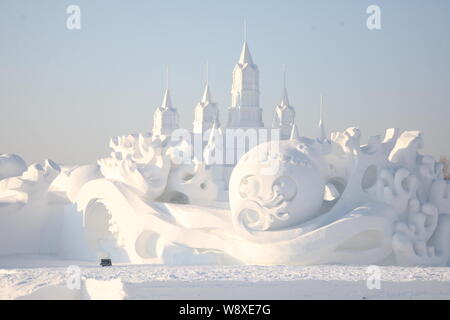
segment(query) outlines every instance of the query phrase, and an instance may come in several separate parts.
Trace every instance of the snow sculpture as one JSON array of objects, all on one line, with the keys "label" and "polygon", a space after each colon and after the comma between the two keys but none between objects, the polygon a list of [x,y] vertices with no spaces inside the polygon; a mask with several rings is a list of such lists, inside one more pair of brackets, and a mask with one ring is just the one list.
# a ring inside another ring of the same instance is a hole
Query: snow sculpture
[{"label": "snow sculpture", "polygon": [[[330,140],[323,138],[314,140],[299,136],[294,125],[290,139],[259,145],[244,155],[232,172],[229,190],[230,205],[215,202],[217,191],[207,168],[199,161],[183,162],[192,151],[192,146],[187,140],[173,141],[160,136],[136,135],[111,140],[112,155],[94,165],[76,168],[62,168],[50,161],[30,166],[21,176],[0,180],[0,242],[16,244],[2,249],[0,254],[58,252],[66,258],[92,260],[111,257],[115,262],[182,264],[296,264],[303,265],[332,263],[347,264],[448,265],[450,254],[450,183],[443,179],[442,165],[430,156],[419,154],[424,139],[419,132],[390,129],[382,136],[370,137],[366,145],[360,144],[361,132],[356,128],[350,128],[341,133],[333,133]],[[67,191],[67,199],[62,196],[65,187]]]},{"label": "snow sculpture", "polygon": [[193,154],[193,146],[182,139],[179,143],[168,148],[166,154],[171,159],[171,170],[168,179],[166,189],[164,193],[159,200],[167,202],[187,204],[210,205],[217,197],[218,190],[212,179],[211,171],[206,168],[204,163],[195,159],[191,160],[189,156]]},{"label": "snow sculpture", "polygon": [[254,128],[263,127],[264,125],[262,121],[262,109],[260,108],[259,73],[259,68],[253,61],[247,42],[244,42],[239,59],[233,70],[233,77],[231,95],[231,105],[228,109],[228,115],[227,128]]},{"label": "snow sculpture", "polygon": [[295,115],[296,115],[294,107],[290,105],[287,90],[285,85],[282,99],[279,105],[276,106],[272,126],[274,128],[278,128],[280,131],[280,138],[283,140],[289,139],[293,127],[295,123]]},{"label": "snow sculpture", "polygon": [[113,150],[110,157],[98,161],[101,173],[106,179],[120,183],[147,201],[157,199],[158,201],[179,203],[208,205],[216,199],[217,189],[212,181],[210,173],[203,164],[191,159],[193,146],[185,140],[173,141],[166,137],[156,136],[146,136],[141,134],[118,137],[111,140],[110,145]]},{"label": "snow sculpture", "polygon": [[34,254],[39,253],[43,254],[56,253],[59,241],[59,232],[62,221],[63,204],[60,198],[49,192],[52,183],[60,172],[60,167],[55,163],[50,160],[46,160],[44,165],[38,164],[34,164],[28,167],[21,175],[0,180],[0,241],[3,245],[0,246],[0,255],[15,254]]},{"label": "snow sculpture", "polygon": [[[443,168],[441,163],[437,162],[430,156],[417,155],[417,151],[422,145],[422,135],[418,132],[404,132],[401,137],[390,157],[399,168],[394,176],[388,172],[383,172],[383,183],[393,189],[391,181],[400,175],[404,183],[397,183],[395,190],[399,194],[405,195],[403,201],[396,201],[402,205],[397,210],[401,211],[401,217],[395,225],[393,240],[393,246],[396,258],[399,264],[406,265],[447,265],[449,257],[449,218],[450,190],[449,183],[443,180]],[[385,199],[391,203],[395,200],[389,189],[385,187]]]},{"label": "snow sculpture", "polygon": [[[442,179],[442,166],[428,156],[418,154],[423,138],[418,132],[401,132],[395,129],[388,129],[383,138],[379,136],[371,137],[367,145],[360,146],[361,132],[356,128],[350,128],[342,133],[334,133],[330,139],[314,140],[291,134],[291,140],[279,141],[279,149],[273,148],[271,143],[259,145],[243,156],[233,171],[230,183],[230,209],[205,206],[149,202],[133,189],[121,187],[111,180],[94,180],[84,185],[77,198],[77,208],[84,216],[86,237],[92,250],[111,256],[116,260],[138,263],[181,263],[312,264],[334,263],[353,264],[446,265],[449,257],[450,201],[448,183]],[[181,160],[184,153],[189,154],[192,146],[182,141],[165,147],[165,154],[170,160],[171,169],[167,176],[167,184],[161,196],[156,201],[179,194],[171,199],[185,204],[193,200],[201,202],[201,197],[195,198],[200,181],[209,181],[207,175],[199,174],[199,164],[185,165]],[[192,181],[183,189],[183,180]],[[196,179],[192,177],[193,172],[199,175]]]},{"label": "snow sculpture", "polygon": [[[329,150],[323,147],[328,143],[320,144],[306,140],[281,142],[280,152],[269,158],[279,163],[279,170],[273,177],[253,176],[254,170],[261,170],[262,161],[258,169],[253,162],[253,170],[249,171],[249,159],[256,149],[250,151],[240,162],[233,172],[230,191],[231,206],[236,227],[254,242],[298,241],[299,249],[305,244],[318,246],[314,263],[385,263],[405,265],[446,265],[449,258],[449,185],[442,177],[442,166],[431,157],[417,154],[422,144],[422,135],[417,132],[404,132],[400,135],[398,130],[389,129],[382,141],[378,136],[370,138],[368,144],[360,147],[360,131],[354,127],[342,133],[333,134]],[[305,158],[313,159],[314,149],[319,150],[321,144],[323,161],[310,161],[310,168],[301,170],[292,166],[302,158],[294,148],[302,152]],[[316,168],[322,168],[327,187],[322,188],[325,195],[331,190],[340,191],[338,198],[330,202],[325,199],[318,199],[318,191],[324,184]],[[277,182],[285,180],[287,176],[295,178],[289,193]],[[275,231],[281,217],[298,215],[299,220],[285,218],[284,230]],[[260,192],[278,200],[274,211],[273,201],[261,201]],[[298,195],[293,197],[294,191],[306,197],[297,204]],[[317,205],[304,210],[305,198],[310,206]],[[318,240],[309,243],[311,237]]]},{"label": "snow sculpture", "polygon": [[65,177],[67,181],[67,197],[71,202],[75,201],[77,195],[82,186],[89,181],[97,179],[102,177],[99,166],[95,164],[90,164],[75,168],[71,171],[67,173],[67,177]]},{"label": "snow sculpture", "polygon": [[165,188],[170,168],[170,161],[163,153],[160,138],[152,139],[141,134],[137,136],[132,135],[119,137],[111,139],[110,146],[113,150],[111,157],[99,160],[98,163],[101,172],[105,178],[120,182],[133,190],[141,196],[152,200],[161,195]]},{"label": "snow sculpture", "polygon": [[47,198],[47,192],[50,185],[59,173],[60,169],[57,164],[50,160],[46,160],[43,167],[41,164],[34,164],[29,167],[19,176],[4,179],[0,181],[0,187],[1,201],[4,203],[16,203],[25,204],[31,200],[42,201]]},{"label": "snow sculpture", "polygon": [[[322,204],[325,185],[324,165],[319,157],[314,154],[313,146],[309,147],[296,141],[280,141],[279,152],[273,153],[270,149],[270,142],[257,146],[242,157],[237,166],[233,171],[230,182],[230,203],[234,222],[236,226],[255,231],[278,230],[304,222],[317,215]],[[275,174],[269,173],[264,174],[264,168],[268,170],[272,166],[278,169]]]},{"label": "snow sculpture", "polygon": [[20,157],[18,155],[12,154],[1,154],[0,157],[0,180],[7,178],[16,176],[20,176],[27,168],[25,161]]},{"label": "snow sculpture", "polygon": [[193,132],[202,135],[212,128],[214,125],[219,126],[219,110],[217,105],[212,99],[209,85],[207,81],[202,98],[195,108],[195,118],[193,124]]},{"label": "snow sculpture", "polygon": [[169,87],[167,82],[167,88],[165,92],[164,98],[161,106],[157,108],[154,114],[154,123],[152,132],[156,135],[165,136],[169,136],[175,130],[179,128],[179,115],[176,108],[173,107],[171,100]]}]

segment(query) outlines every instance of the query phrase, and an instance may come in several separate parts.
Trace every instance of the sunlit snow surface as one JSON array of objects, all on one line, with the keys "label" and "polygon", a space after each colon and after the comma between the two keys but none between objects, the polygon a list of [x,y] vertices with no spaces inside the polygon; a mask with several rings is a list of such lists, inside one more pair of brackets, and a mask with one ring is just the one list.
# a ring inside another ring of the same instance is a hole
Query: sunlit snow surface
[{"label": "sunlit snow surface", "polygon": [[[82,299],[91,298],[100,299],[104,298],[119,299],[450,299],[450,268],[390,267],[381,267],[381,289],[367,289],[367,266],[341,266],[331,265],[300,267],[296,266],[175,266],[149,265],[116,265],[104,268],[91,264],[59,260],[47,257],[1,257],[0,262],[0,299]],[[90,297],[83,296],[79,290],[69,290],[66,286],[68,265],[80,265],[83,278],[87,279],[89,284]]]}]

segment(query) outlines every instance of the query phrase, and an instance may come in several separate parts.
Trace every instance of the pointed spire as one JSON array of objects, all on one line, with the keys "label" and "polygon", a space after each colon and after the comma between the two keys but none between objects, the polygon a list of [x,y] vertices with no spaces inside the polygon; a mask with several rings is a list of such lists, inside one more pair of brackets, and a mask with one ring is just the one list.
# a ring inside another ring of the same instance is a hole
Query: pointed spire
[{"label": "pointed spire", "polygon": [[251,54],[247,44],[247,42],[244,42],[241,52],[239,60],[239,64],[243,64],[242,65],[247,63],[251,65],[253,64],[253,62]]},{"label": "pointed spire", "polygon": [[283,96],[280,105],[283,106],[288,106],[290,105],[287,91],[286,82],[286,67],[287,66],[283,65]]},{"label": "pointed spire", "polygon": [[166,110],[168,109],[172,109],[172,104],[169,89],[167,88],[164,95],[163,101],[161,107],[161,108]]},{"label": "pointed spire", "polygon": [[206,83],[203,95],[201,101],[204,105],[205,104],[212,101],[211,96],[209,85],[209,65],[207,61],[206,66]]},{"label": "pointed spire", "polygon": [[247,25],[245,17],[244,20],[244,43],[241,52],[239,60],[239,64],[243,64],[242,65],[247,63],[249,64],[253,64],[253,62],[250,51],[247,44]]},{"label": "pointed spire", "polygon": [[202,98],[201,102],[205,104],[209,102],[211,102],[211,96],[210,89],[208,84],[206,84],[204,92]]},{"label": "pointed spire", "polygon": [[296,123],[295,125],[294,123],[291,130],[290,139],[291,140],[298,141],[300,137]]},{"label": "pointed spire", "polygon": [[244,18],[244,42],[247,42],[247,25],[246,18]]},{"label": "pointed spire", "polygon": [[323,97],[321,94],[320,101],[320,112],[319,129],[319,139],[320,141],[324,141],[327,139],[326,135],[324,122],[323,115]]},{"label": "pointed spire", "polygon": [[291,105],[289,103],[288,95],[286,87],[284,90],[283,97],[280,104],[282,106],[287,106]]},{"label": "pointed spire", "polygon": [[172,109],[172,105],[169,88],[169,66],[167,66],[166,73],[166,89],[161,107],[163,109]]}]

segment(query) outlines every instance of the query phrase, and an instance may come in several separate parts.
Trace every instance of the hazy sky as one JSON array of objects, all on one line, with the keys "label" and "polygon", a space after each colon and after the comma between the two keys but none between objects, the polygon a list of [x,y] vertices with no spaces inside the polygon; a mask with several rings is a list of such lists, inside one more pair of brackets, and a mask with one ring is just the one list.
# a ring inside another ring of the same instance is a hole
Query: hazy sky
[{"label": "hazy sky", "polygon": [[[240,0],[206,1],[202,0],[132,1],[93,0],[51,1],[0,0],[0,153],[18,153],[29,163],[50,159],[69,164],[85,164],[109,154],[108,141],[111,136],[151,131],[154,109],[161,103],[165,86],[165,67],[170,64],[172,99],[179,111],[182,126],[192,128],[193,110],[201,96],[205,80],[205,63],[209,60],[211,88],[214,100],[219,104],[222,124],[226,122],[226,110],[230,103],[231,73],[239,55],[243,40],[243,19],[247,19],[249,48],[260,70],[261,105],[264,110],[265,123],[270,124],[275,106],[282,96],[282,65],[287,64],[287,82],[291,105],[295,106],[302,135],[317,136],[319,93],[324,94],[326,124],[328,131],[341,131],[351,126],[359,126],[365,136],[383,133],[389,127],[423,131],[425,135],[425,151],[437,156],[450,153],[450,61],[450,1],[381,0],[327,1]],[[369,31],[366,26],[366,9],[371,3],[381,6],[382,31]],[[71,31],[66,28],[66,9],[71,3],[81,7],[81,30]]]}]

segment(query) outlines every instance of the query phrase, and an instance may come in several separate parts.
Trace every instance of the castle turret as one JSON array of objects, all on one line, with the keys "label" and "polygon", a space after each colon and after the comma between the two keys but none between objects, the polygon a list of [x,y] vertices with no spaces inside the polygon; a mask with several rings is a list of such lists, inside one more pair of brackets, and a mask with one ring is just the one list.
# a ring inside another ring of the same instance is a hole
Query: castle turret
[{"label": "castle turret", "polygon": [[193,132],[196,134],[201,134],[203,137],[203,134],[213,127],[216,123],[216,127],[220,127],[219,116],[219,111],[216,103],[212,102],[211,94],[209,85],[208,83],[208,78],[206,84],[204,91],[201,101],[197,105],[195,109],[195,116],[193,124]]},{"label": "castle turret", "polygon": [[173,107],[170,95],[169,87],[168,84],[166,89],[162,104],[161,106],[157,108],[154,114],[153,135],[169,135],[175,130],[179,128],[179,116],[177,110]]},{"label": "castle turret", "polygon": [[[280,139],[283,140],[289,139],[294,126],[295,126],[295,109],[290,105],[287,91],[286,87],[285,74],[284,76],[284,86],[283,95],[280,104],[276,106],[275,111],[272,127],[280,130]],[[297,128],[294,129],[297,131]]]},{"label": "castle turret", "polygon": [[231,106],[228,110],[228,120],[227,127],[232,128],[259,128],[264,126],[262,120],[262,110],[259,105],[259,71],[257,65],[253,63],[253,61],[247,42],[244,42],[241,52],[239,60],[233,71],[233,77],[231,95]]}]

